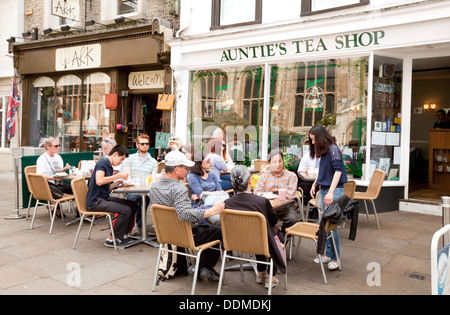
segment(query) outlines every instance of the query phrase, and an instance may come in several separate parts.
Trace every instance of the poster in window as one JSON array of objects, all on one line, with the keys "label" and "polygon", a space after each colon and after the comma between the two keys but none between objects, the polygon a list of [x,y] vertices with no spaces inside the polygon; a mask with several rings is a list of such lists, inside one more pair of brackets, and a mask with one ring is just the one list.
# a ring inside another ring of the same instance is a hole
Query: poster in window
[{"label": "poster in window", "polygon": [[204,100],[203,102],[202,100],[202,118],[206,120],[212,120],[213,118],[214,109],[214,105],[213,101]]}]

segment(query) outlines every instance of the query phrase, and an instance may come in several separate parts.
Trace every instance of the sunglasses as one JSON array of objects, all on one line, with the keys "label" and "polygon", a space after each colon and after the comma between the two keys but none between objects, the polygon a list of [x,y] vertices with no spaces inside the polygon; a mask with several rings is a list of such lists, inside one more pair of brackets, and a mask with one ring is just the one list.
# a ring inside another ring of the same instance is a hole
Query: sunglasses
[{"label": "sunglasses", "polygon": [[61,146],[59,144],[57,145],[51,146],[57,148]]},{"label": "sunglasses", "polygon": [[149,146],[149,143],[139,143],[139,145],[144,146]]}]

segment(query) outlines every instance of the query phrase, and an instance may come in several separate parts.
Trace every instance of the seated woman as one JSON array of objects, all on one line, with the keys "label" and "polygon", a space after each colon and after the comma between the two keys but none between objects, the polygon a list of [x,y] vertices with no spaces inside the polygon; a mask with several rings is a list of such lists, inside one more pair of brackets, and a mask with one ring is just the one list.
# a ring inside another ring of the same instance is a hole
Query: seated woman
[{"label": "seated woman", "polygon": [[[211,166],[211,161],[208,155],[204,156],[203,152],[199,151],[194,158],[195,164],[192,168],[189,174],[188,179],[188,185],[190,190],[191,196],[191,203],[193,208],[198,208],[196,207],[202,206],[202,199],[206,192],[223,192],[222,188],[218,179],[214,173],[210,172]],[[209,219],[211,223],[216,224],[220,224],[220,216]]]},{"label": "seated woman", "polygon": [[[50,190],[53,192],[69,194],[73,194],[70,184],[64,183],[61,178],[57,178],[56,174],[60,172],[64,172],[71,167],[69,164],[64,165],[63,161],[60,155],[58,154],[60,145],[58,139],[54,138],[47,138],[44,143],[44,147],[47,151],[37,159],[36,166],[36,174],[44,175],[47,179],[49,184]],[[56,215],[61,219],[60,205],[56,211]],[[59,199],[60,198],[55,198],[55,194],[52,193],[55,199]]]},{"label": "seated woman", "polygon": [[229,171],[228,166],[225,161],[222,155],[223,147],[224,147],[223,140],[219,138],[212,138],[207,145],[207,152],[211,160],[211,171],[215,174],[219,181],[223,190],[229,190],[233,188],[231,182],[230,175],[220,175],[221,172],[225,172]]},{"label": "seated woman", "polygon": [[[225,200],[225,208],[228,209],[239,210],[256,211],[261,213],[265,216],[267,224],[267,229],[269,241],[269,251],[274,261],[273,276],[273,287],[278,285],[279,281],[275,276],[278,270],[283,273],[287,272],[285,263],[274,238],[277,234],[278,228],[275,226],[278,221],[278,217],[273,209],[269,200],[263,197],[255,195],[251,192],[251,174],[247,167],[240,165],[236,165],[231,172],[231,181],[236,192],[234,196],[229,199]],[[258,273],[256,280],[257,283],[262,283],[266,275],[269,271],[267,265],[259,264],[257,265]],[[262,255],[256,255],[257,260],[262,261],[266,261],[266,257]],[[265,287],[269,288],[269,277],[266,277],[265,282]]]}]

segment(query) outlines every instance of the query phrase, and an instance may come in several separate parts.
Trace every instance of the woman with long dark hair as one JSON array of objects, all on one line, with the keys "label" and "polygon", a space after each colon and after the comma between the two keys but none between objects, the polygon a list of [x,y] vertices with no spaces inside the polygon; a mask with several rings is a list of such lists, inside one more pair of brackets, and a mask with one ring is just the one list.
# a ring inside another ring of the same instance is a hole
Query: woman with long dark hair
[{"label": "woman with long dark hair", "polygon": [[[340,150],[336,143],[336,139],[328,133],[324,126],[316,125],[309,131],[310,149],[311,158],[315,156],[320,159],[320,163],[318,176],[311,189],[311,197],[315,198],[316,189],[318,185],[320,189],[320,197],[322,210],[325,212],[327,207],[334,201],[344,194],[343,184],[347,182],[347,177],[344,164]],[[327,240],[326,249],[326,255],[322,257],[323,262],[328,262],[328,269],[333,270],[340,268],[337,262],[337,255],[340,255],[340,251],[339,240],[337,230],[333,231],[335,240],[337,253],[335,251],[331,239]],[[314,262],[319,263],[319,258],[316,258]]]}]

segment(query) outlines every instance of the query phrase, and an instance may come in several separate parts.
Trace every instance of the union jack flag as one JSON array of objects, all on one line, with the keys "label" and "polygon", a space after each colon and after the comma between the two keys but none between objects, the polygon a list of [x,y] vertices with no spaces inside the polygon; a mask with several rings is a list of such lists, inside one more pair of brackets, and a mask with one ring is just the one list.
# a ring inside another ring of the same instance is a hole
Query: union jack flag
[{"label": "union jack flag", "polygon": [[18,108],[20,104],[20,97],[15,82],[15,78],[14,76],[13,81],[11,93],[9,100],[9,102],[7,114],[7,122],[8,140],[12,139],[15,135],[16,131],[16,127],[15,123],[16,119],[16,115]]}]

